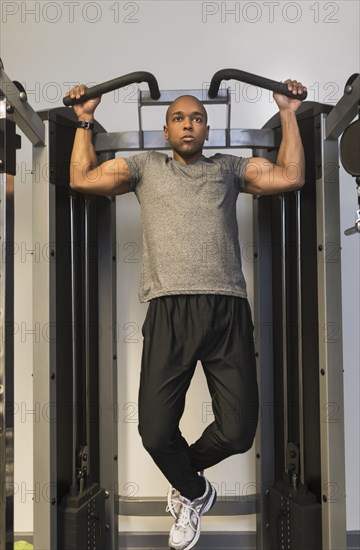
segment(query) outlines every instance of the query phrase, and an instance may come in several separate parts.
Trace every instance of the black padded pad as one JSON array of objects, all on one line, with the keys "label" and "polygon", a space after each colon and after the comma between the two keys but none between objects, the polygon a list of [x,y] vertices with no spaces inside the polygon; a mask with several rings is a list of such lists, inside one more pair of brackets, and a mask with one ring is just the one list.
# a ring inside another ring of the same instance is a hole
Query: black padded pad
[{"label": "black padded pad", "polygon": [[353,176],[360,176],[360,118],[358,120],[349,125],[345,130],[340,141],[340,155],[342,164],[345,170]]}]

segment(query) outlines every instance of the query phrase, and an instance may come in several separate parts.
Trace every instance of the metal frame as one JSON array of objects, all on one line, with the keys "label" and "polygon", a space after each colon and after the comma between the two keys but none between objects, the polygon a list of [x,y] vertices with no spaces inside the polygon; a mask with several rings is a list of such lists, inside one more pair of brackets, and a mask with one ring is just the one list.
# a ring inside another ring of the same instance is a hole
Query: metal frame
[{"label": "metal frame", "polygon": [[[103,134],[97,134],[94,139],[94,145],[97,152],[110,152],[152,150],[169,150],[169,146],[166,142],[162,131],[133,131],[131,132],[123,132]],[[204,146],[204,149],[253,148],[252,147],[267,149],[271,149],[279,146],[274,141],[274,133],[270,130],[235,129],[230,131],[230,138],[227,145],[227,138],[228,134],[227,129],[215,129],[211,131],[209,139]]]},{"label": "metal frame", "polygon": [[102,133],[95,135],[94,142],[95,149],[99,153],[103,152],[112,153],[123,151],[135,151],[151,149],[164,150],[170,150],[169,145],[164,139],[163,131],[142,131],[142,107],[161,106],[169,105],[178,95],[193,95],[205,104],[226,105],[226,122],[225,129],[217,129],[211,130],[209,139],[204,145],[204,149],[235,148],[250,148],[255,147],[267,149],[272,149],[279,146],[281,142],[275,142],[275,135],[273,131],[268,129],[230,129],[231,99],[230,88],[219,90],[218,97],[210,99],[207,95],[207,91],[203,89],[181,90],[168,90],[162,91],[160,100],[153,100],[149,92],[139,90],[139,103],[138,107],[139,127],[138,131],[108,133]]},{"label": "metal frame", "polygon": [[[257,445],[258,479],[259,494],[248,497],[239,502],[228,500],[220,501],[213,513],[220,515],[246,514],[257,511],[257,521],[258,539],[263,550],[271,549],[271,539],[269,535],[269,518],[270,508],[269,489],[275,480],[273,468],[276,460],[277,451],[272,440],[274,434],[269,424],[269,417],[267,413],[262,419],[258,434],[261,440]],[[122,515],[164,515],[160,508],[164,506],[164,500],[152,497],[131,499],[115,494],[115,502],[114,513]],[[272,385],[271,378],[271,369],[262,364],[263,356],[267,357],[266,361],[271,363],[272,359],[271,346],[273,342],[265,340],[259,342],[260,348],[258,352],[262,373],[266,373],[267,382],[261,381],[261,398],[262,408],[269,412],[271,418],[274,413],[272,409],[273,398],[271,394]],[[272,129],[265,128],[257,132],[257,137],[251,143],[239,140],[236,145],[232,144],[229,148],[239,148],[239,143],[248,148],[257,148],[265,144],[264,138],[265,134],[267,138],[265,149],[269,149],[269,142],[275,155],[276,151],[275,143],[279,143],[279,134]],[[118,152],[124,145],[123,134],[111,136],[111,143],[106,146],[107,136],[100,133],[96,135],[95,146],[97,153]],[[271,323],[271,306],[269,309],[269,302],[272,298],[267,294],[266,286],[259,293],[257,306],[262,312],[262,316],[259,326],[263,326],[264,320]],[[145,140],[141,131],[132,133],[132,144],[128,145],[129,149],[137,150],[142,141],[145,149]],[[339,514],[336,518],[331,518],[335,524],[332,528],[334,537],[335,531],[342,540],[345,533],[339,521],[343,514]],[[152,133],[144,135],[149,137],[148,144],[149,148],[157,148],[160,134]],[[306,111],[311,105],[306,105],[298,115],[306,117]],[[282,450],[284,463],[286,460],[286,446],[282,446]],[[336,549],[331,539],[329,545],[329,550]],[[266,222],[264,227],[258,228],[257,232],[266,231]],[[326,451],[324,461],[330,461]],[[283,356],[285,359],[287,350],[283,349]],[[108,383],[103,376],[104,384]],[[260,199],[254,203],[262,203]],[[256,277],[264,277],[264,273]],[[226,136],[227,127],[223,132]],[[215,139],[216,148],[219,144]],[[283,442],[286,443],[285,433]],[[339,206],[335,204],[335,210]]]},{"label": "metal frame", "polygon": [[358,75],[352,84],[345,87],[345,93],[327,117],[325,122],[325,126],[323,134],[323,139],[328,140],[337,140],[340,135],[352,121],[358,113],[360,97],[360,75]]},{"label": "metal frame", "polygon": [[8,77],[4,70],[0,59],[0,94],[2,94],[6,97],[8,104],[14,109],[14,118],[16,123],[35,147],[45,145],[45,127],[41,120],[36,113],[27,102],[25,97]]},{"label": "metal frame", "polygon": [[[130,497],[117,495],[117,506],[114,512],[120,516],[166,516],[169,515],[165,512],[166,502],[163,497]],[[257,494],[245,496],[234,496],[218,497],[215,507],[208,512],[207,515],[220,516],[230,516],[251,515],[256,513],[257,507]]]},{"label": "metal frame", "polygon": [[[298,119],[306,119],[309,109],[315,109],[311,116],[317,119],[315,144],[316,182],[316,235],[318,256],[316,263],[319,330],[317,340],[320,392],[317,411],[321,443],[321,500],[323,549],[336,550],[346,545],[342,355],[338,156],[337,137],[355,115],[358,102],[360,77],[357,77],[337,106],[324,112],[321,105],[308,102],[298,110]],[[61,124],[70,125],[73,117],[67,109],[56,109],[43,115],[44,121],[32,109],[4,72],[0,64],[0,90],[14,109],[16,121],[34,146],[34,241],[50,253],[42,262],[34,262],[34,321],[49,328],[48,337],[34,346],[34,402],[53,407],[51,419],[43,418],[34,427],[34,479],[41,487],[43,499],[34,503],[34,536],[35,550],[46,548],[60,550],[58,528],[59,514],[58,480],[57,475],[61,453],[57,439],[57,385],[61,377],[61,365],[57,365],[56,343],[56,265],[57,243],[55,186],[44,178],[43,165],[51,165],[51,135],[58,118]],[[285,426],[280,450],[275,444],[274,359],[274,333],[267,330],[267,337],[256,340],[261,410],[261,417],[256,440],[257,478],[258,494],[235,500],[230,498],[220,501],[212,513],[220,515],[257,513],[257,547],[265,550],[271,549],[270,490],[276,482],[276,466],[278,458],[287,472],[287,431]],[[118,495],[117,479],[116,372],[116,348],[115,335],[109,330],[104,332],[99,343],[99,362],[102,366],[99,384],[99,402],[101,409],[99,446],[102,451],[99,483],[106,491],[106,549],[116,550],[118,535],[117,514],[162,515],[164,500],[150,497],[131,499]],[[208,99],[204,90],[170,90],[162,93],[161,100],[152,100],[148,92],[139,93],[139,132],[107,134],[98,124],[94,145],[102,161],[111,153],[127,150],[169,149],[160,132],[146,132],[142,131],[141,110],[142,106],[167,105],[180,94],[193,94],[205,103],[227,104],[226,129],[215,131],[206,148],[251,148],[275,160],[280,137],[274,118],[261,130],[230,130],[230,95],[227,90],[214,99]],[[13,493],[3,493],[12,481],[13,445],[11,418],[5,415],[4,404],[11,402],[12,383],[8,375],[12,350],[11,334],[6,331],[5,352],[0,354],[0,467],[0,525],[2,534],[8,529],[8,540],[0,536],[0,550],[6,550],[13,533]],[[257,254],[255,265],[255,328],[271,326],[275,304],[272,291],[273,273],[267,254],[262,254],[264,245],[270,245],[273,223],[269,198],[254,199],[254,219],[262,221],[254,226]],[[99,207],[98,226],[99,245],[102,249],[102,260],[98,265],[99,324],[104,327],[115,326],[116,313],[115,284],[115,200],[104,199]],[[5,322],[12,319],[11,261],[8,254],[0,267],[0,311]],[[1,186],[0,232],[3,246],[11,241],[11,196],[8,192],[6,175],[2,175]],[[296,272],[297,302],[302,302],[300,248]],[[282,346],[284,395],[286,401],[287,345]],[[301,232],[301,193],[296,198],[297,233]],[[282,318],[287,319],[284,303],[287,294],[283,270]],[[306,397],[301,378],[299,382],[299,404]],[[6,100],[0,100],[1,117],[6,117]],[[302,349],[299,345],[297,352],[299,364],[303,364]],[[287,221],[283,208],[281,219],[283,229]],[[300,328],[303,318],[299,308],[297,320]],[[304,443],[307,434],[300,433],[300,438]],[[304,483],[304,464],[300,481]],[[305,461],[303,448],[300,463]]]},{"label": "metal frame", "polygon": [[[45,165],[55,166],[50,145],[55,134],[57,124],[75,129],[73,122],[74,116],[71,110],[61,108],[40,114],[45,120],[47,146],[34,149],[33,159],[34,165],[33,203],[34,241],[40,244],[40,250],[47,250],[50,242],[49,256],[34,264],[34,282],[33,297],[34,322],[50,327],[50,337],[34,344],[34,400],[42,405],[50,402],[57,413],[64,413],[64,403],[59,395],[64,364],[58,363],[58,347],[65,345],[56,331],[64,319],[59,319],[56,311],[57,295],[61,275],[56,270],[56,255],[66,253],[63,242],[57,243],[62,232],[56,206],[57,186],[46,178]],[[116,354],[116,331],[111,329],[115,324],[116,315],[115,268],[115,199],[91,197],[97,204],[97,228],[99,247],[97,253],[101,259],[97,267],[98,293],[98,325],[102,335],[98,339],[98,367],[101,372],[99,379],[99,408],[97,412],[99,421],[99,448],[101,452],[99,467],[99,484],[105,491],[106,548],[116,548],[118,529],[115,512],[118,479],[117,464],[117,424],[116,413],[117,391]],[[59,483],[63,485],[65,481],[59,477],[58,464],[62,453],[68,452],[59,446],[58,435],[60,417],[55,412],[50,422],[46,419],[34,425],[34,479],[42,487],[50,486],[47,497],[38,502],[34,502],[34,549],[62,550],[62,535],[57,528],[62,516],[62,494],[58,492]],[[72,319],[73,340],[78,337],[77,330],[81,319]],[[85,329],[86,349],[90,338],[88,325]],[[89,294],[89,279],[85,276],[85,295]],[[85,247],[88,240],[89,224],[85,226]],[[90,371],[89,352],[86,359],[86,371]],[[88,252],[85,256],[85,264],[89,266],[90,262]],[[89,395],[87,386],[86,399],[89,414]],[[76,361],[77,350],[73,351],[72,362]],[[91,199],[84,199],[85,209]],[[90,427],[88,417],[86,424],[87,432]],[[64,279],[64,294],[67,287]],[[97,123],[97,131],[102,129]],[[88,298],[84,298],[88,308]]]},{"label": "metal frame", "polygon": [[[286,415],[289,389],[286,382],[280,403],[275,397],[273,384],[279,386],[279,371],[283,370],[283,383],[289,370],[286,364],[288,355],[287,312],[283,302],[291,288],[287,290],[287,272],[290,253],[284,232],[290,221],[295,227],[295,249],[296,259],[294,285],[297,305],[296,328],[297,347],[296,361],[299,366],[298,395],[298,408],[300,427],[298,443],[303,447],[299,450],[300,478],[295,479],[295,488],[290,499],[307,493],[306,485],[316,494],[322,517],[321,547],[327,550],[337,550],[346,546],[345,467],[341,307],[340,222],[338,152],[337,138],[332,140],[326,138],[327,119],[331,116],[331,124],[341,127],[342,110],[309,102],[299,110],[299,124],[304,143],[308,143],[311,150],[307,165],[305,188],[294,197],[287,196],[296,207],[287,214],[277,203],[278,197],[259,197],[254,200],[254,236],[256,244],[255,281],[255,325],[262,334],[255,344],[260,367],[258,372],[262,407],[267,398],[274,404],[274,408],[258,429],[256,443],[257,459],[257,479],[260,489],[257,528],[257,547],[263,550],[272,550],[274,546],[274,532],[278,527],[274,522],[278,521],[270,511],[274,503],[269,485],[283,484],[282,476],[288,471],[288,456],[285,449],[288,432]],[[274,438],[273,430],[280,427],[274,418],[283,416],[275,406],[284,407],[283,434]],[[275,116],[265,126],[280,132],[279,116]],[[275,162],[275,152],[264,152],[264,156]],[[314,292],[309,292],[310,280],[315,274]],[[271,254],[269,248],[271,242],[273,247],[279,244],[279,251]],[[313,446],[317,438],[319,456]],[[302,280],[307,270],[311,270],[306,279]],[[312,396],[309,391],[309,383],[313,385]],[[284,537],[283,548],[289,548]],[[285,196],[279,195],[282,206]],[[315,297],[317,307],[310,301]],[[258,156],[260,151],[255,150],[253,155]],[[290,219],[295,210],[294,222]],[[272,277],[279,277],[277,284]],[[300,214],[303,206],[306,213]],[[278,299],[282,305],[276,306]]]}]

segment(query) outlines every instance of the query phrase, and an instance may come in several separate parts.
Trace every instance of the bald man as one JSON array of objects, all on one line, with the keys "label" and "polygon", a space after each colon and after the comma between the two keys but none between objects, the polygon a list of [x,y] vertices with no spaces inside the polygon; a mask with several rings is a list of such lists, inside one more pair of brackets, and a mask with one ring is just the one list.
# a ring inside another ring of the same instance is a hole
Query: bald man
[{"label": "bald man", "polygon": [[[187,95],[178,97],[167,109],[164,135],[172,150],[172,156],[150,150],[127,158],[116,158],[98,166],[92,139],[94,112],[101,98],[90,100],[73,108],[79,119],[71,159],[71,186],[75,191],[105,195],[119,195],[134,191],[141,207],[143,238],[143,253],[139,295],[140,302],[150,302],[142,329],[143,343],[139,397],[139,432],[144,446],[170,483],[167,509],[175,520],[170,532],[169,547],[175,550],[187,550],[195,545],[200,535],[201,516],[212,508],[217,493],[202,471],[231,456],[248,451],[253,444],[258,420],[258,394],[252,320],[241,263],[236,207],[239,193],[271,194],[298,189],[304,184],[304,153],[295,113],[302,101],[273,94],[280,111],[282,138],[276,165],[260,157],[246,158],[224,154],[204,157],[203,147],[210,130],[204,105],[195,97]],[[212,400],[214,420],[190,446],[180,432],[179,423],[184,411],[185,397],[198,361],[202,364]],[[287,80],[288,88],[296,94],[307,90],[300,82]],[[81,97],[85,91],[83,84],[68,92],[71,98]]]}]

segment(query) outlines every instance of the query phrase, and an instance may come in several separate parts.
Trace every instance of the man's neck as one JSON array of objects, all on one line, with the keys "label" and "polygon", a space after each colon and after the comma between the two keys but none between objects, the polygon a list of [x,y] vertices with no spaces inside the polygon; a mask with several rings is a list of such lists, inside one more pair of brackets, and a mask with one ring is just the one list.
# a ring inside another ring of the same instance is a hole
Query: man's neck
[{"label": "man's neck", "polygon": [[193,164],[197,162],[202,156],[202,151],[201,151],[195,155],[190,157],[182,157],[174,151],[173,152],[173,159],[182,164]]}]

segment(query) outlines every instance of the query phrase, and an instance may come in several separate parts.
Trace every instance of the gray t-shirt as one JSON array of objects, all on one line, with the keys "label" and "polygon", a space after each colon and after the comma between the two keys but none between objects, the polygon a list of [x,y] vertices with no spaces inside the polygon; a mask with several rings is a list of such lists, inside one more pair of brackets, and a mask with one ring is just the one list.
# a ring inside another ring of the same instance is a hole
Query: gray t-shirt
[{"label": "gray t-shirt", "polygon": [[131,156],[126,159],[131,177],[130,190],[135,192],[141,207],[143,238],[143,249],[142,268],[139,289],[139,300],[144,303],[158,296],[180,294],[219,294],[246,297],[246,285],[241,266],[241,259],[236,212],[236,203],[239,192],[245,192],[244,170],[249,159],[225,154],[217,154],[208,158],[202,156],[193,164],[183,164],[160,152],[151,151]]}]

